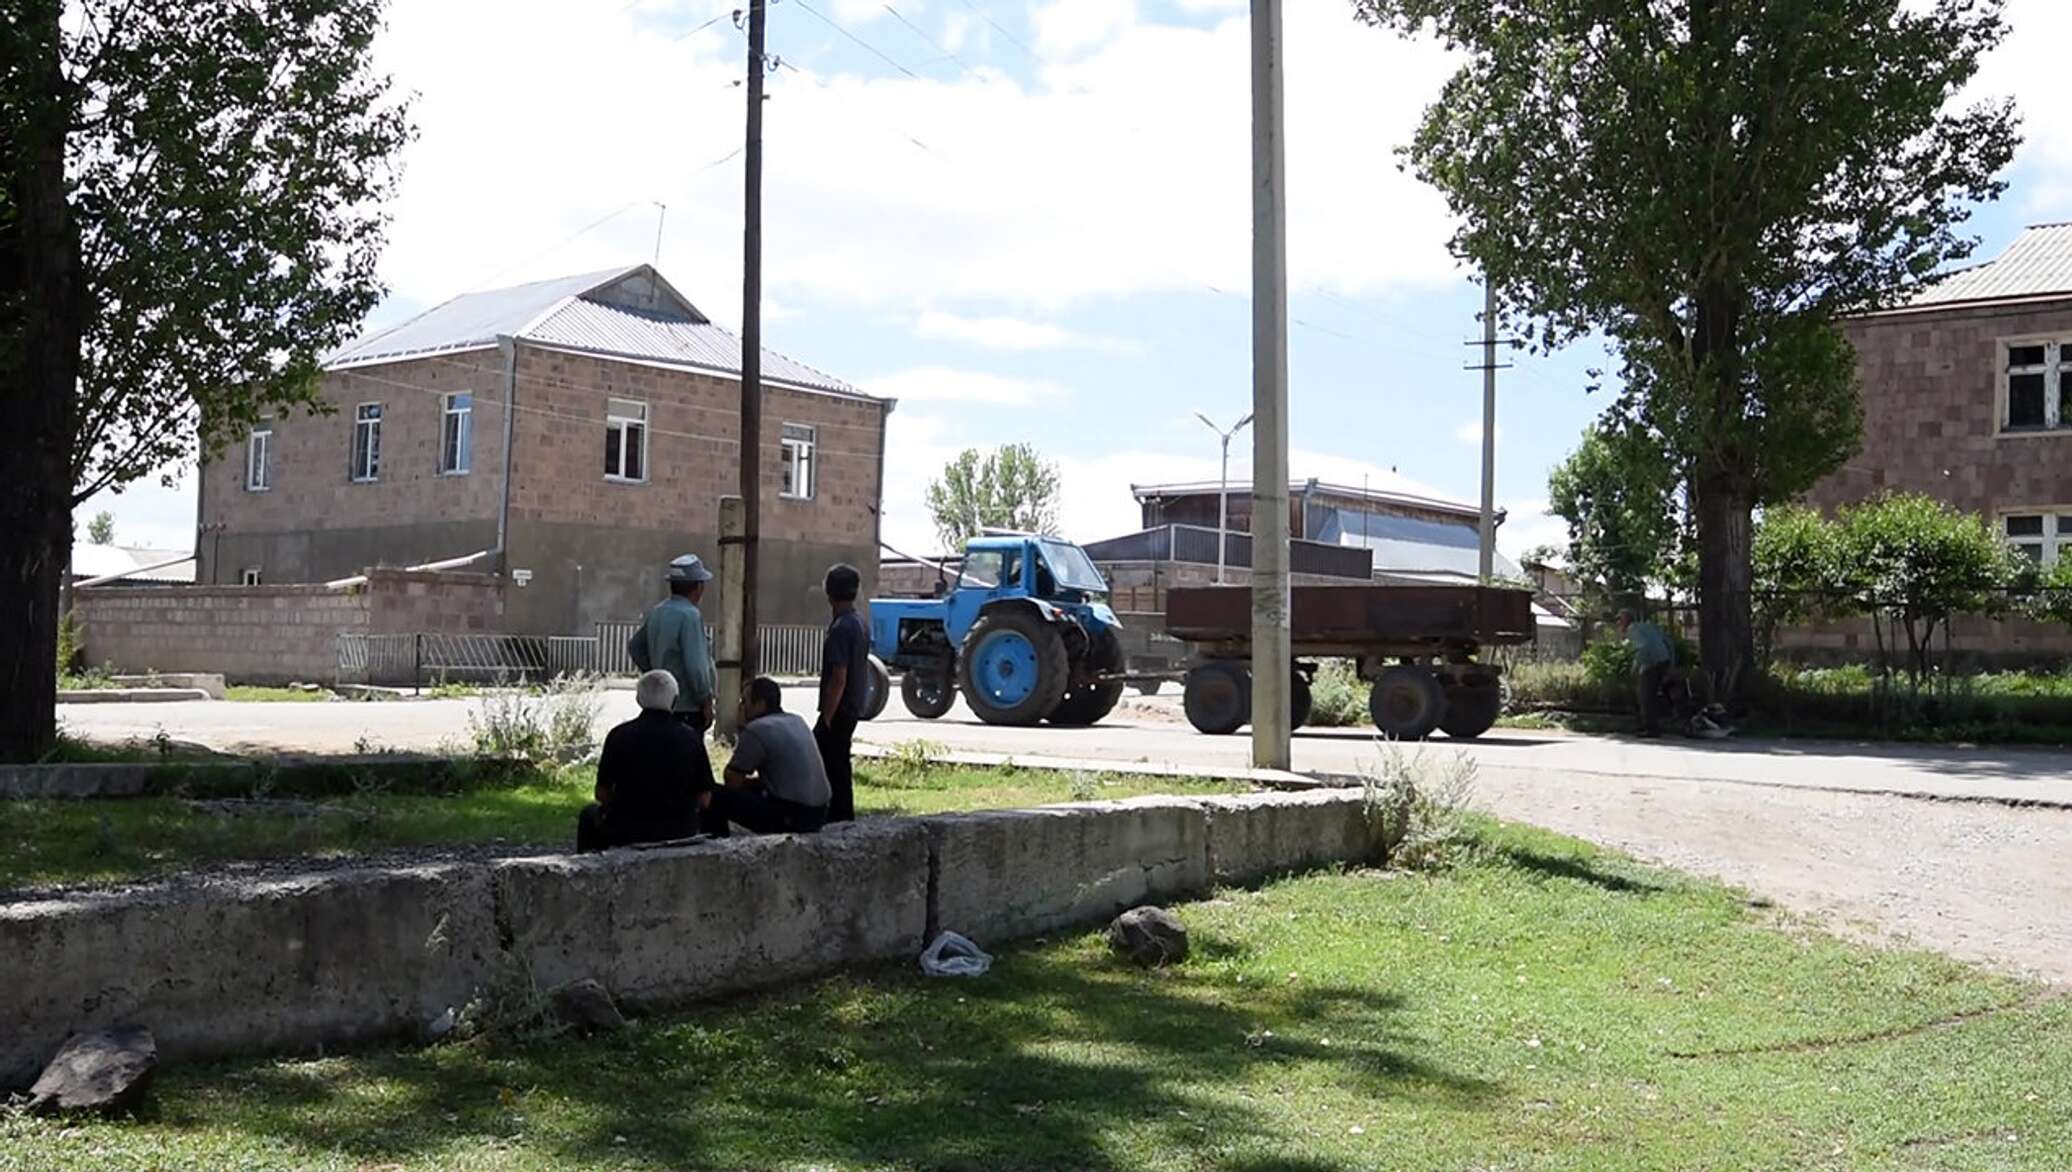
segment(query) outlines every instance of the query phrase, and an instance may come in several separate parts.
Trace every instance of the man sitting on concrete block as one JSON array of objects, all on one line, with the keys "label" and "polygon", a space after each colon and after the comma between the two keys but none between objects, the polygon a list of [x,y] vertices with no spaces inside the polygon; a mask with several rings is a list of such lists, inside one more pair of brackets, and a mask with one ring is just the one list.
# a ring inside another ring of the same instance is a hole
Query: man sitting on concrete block
[{"label": "man sitting on concrete block", "polygon": [[577,852],[597,851],[620,846],[690,837],[700,832],[700,810],[715,787],[701,732],[671,716],[679,686],[669,670],[646,671],[635,684],[640,715],[612,729],[605,739],[597,770],[595,802],[581,810],[577,832]]},{"label": "man sitting on concrete block", "polygon": [[766,676],[750,681],[740,701],[740,737],[725,771],[725,787],[712,794],[709,830],[716,834],[726,833],[722,819],[759,834],[818,832],[826,822],[832,788],[812,729],[797,715],[783,711],[781,686]]}]

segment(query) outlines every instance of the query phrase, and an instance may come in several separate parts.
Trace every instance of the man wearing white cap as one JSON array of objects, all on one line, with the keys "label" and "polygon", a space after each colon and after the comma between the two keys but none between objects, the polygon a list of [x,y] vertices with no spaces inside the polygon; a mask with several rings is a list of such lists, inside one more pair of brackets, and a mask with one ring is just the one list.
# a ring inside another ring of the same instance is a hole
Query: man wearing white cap
[{"label": "man wearing white cap", "polygon": [[672,712],[678,720],[702,732],[710,727],[713,720],[716,673],[699,605],[712,574],[695,554],[685,554],[671,561],[666,576],[671,596],[653,608],[628,642],[628,653],[640,671],[663,670],[669,672],[679,685]]}]

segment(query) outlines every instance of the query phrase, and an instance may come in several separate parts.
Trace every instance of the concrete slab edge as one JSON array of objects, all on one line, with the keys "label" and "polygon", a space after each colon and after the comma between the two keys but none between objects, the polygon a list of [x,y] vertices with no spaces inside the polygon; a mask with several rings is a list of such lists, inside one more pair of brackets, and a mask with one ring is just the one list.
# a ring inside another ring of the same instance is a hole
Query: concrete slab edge
[{"label": "concrete slab edge", "polygon": [[[1216,766],[1178,766],[1144,762],[1129,762],[1106,759],[996,753],[958,750],[932,750],[924,756],[928,763],[981,768],[1008,768],[1165,778],[1201,778],[1249,782],[1268,789],[1303,790],[1361,784],[1356,775],[1333,773],[1311,773]],[[906,755],[882,746],[858,743],[852,750],[857,758],[882,760]]]},{"label": "concrete slab edge", "polygon": [[407,754],[368,754],[331,757],[275,757],[233,761],[69,763],[0,766],[0,800],[104,800],[173,795],[201,797],[245,796],[261,791],[280,797],[312,797],[350,794],[371,783],[409,792],[442,792],[460,784],[493,784],[527,767],[524,761],[491,757],[458,758]]},{"label": "concrete slab edge", "polygon": [[1092,925],[1140,903],[1182,901],[1225,886],[1372,856],[1359,794],[1339,790],[1197,798],[1154,797],[920,818],[873,819],[818,835],[734,839],[592,855],[343,870],[267,879],[63,893],[0,906],[0,985],[12,992],[0,1009],[0,1090],[25,1085],[71,1032],[134,1022],[152,1027],[168,1060],[184,1061],[418,1037],[446,1009],[517,978],[536,995],[562,981],[594,976],[631,1006],[658,1010],[888,959],[911,960],[938,927],[962,931],[989,945]]}]

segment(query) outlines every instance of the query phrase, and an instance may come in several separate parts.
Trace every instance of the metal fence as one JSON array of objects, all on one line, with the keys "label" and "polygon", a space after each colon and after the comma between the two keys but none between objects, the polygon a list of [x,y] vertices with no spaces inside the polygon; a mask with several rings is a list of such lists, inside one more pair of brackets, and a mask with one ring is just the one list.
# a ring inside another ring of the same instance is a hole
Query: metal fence
[{"label": "metal fence", "polygon": [[[639,624],[632,622],[599,622],[593,636],[538,636],[425,633],[399,634],[340,634],[337,641],[338,682],[393,687],[426,687],[448,682],[477,684],[533,682],[573,674],[627,676],[636,672],[626,645]],[[812,676],[819,672],[823,631],[818,626],[774,625],[761,628],[762,672],[782,676]]]}]

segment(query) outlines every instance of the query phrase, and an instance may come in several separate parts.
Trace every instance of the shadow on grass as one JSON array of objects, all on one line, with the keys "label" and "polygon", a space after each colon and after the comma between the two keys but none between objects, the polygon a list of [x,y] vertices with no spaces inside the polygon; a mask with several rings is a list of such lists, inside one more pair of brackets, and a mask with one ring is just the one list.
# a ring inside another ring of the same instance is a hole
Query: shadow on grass
[{"label": "shadow on grass", "polygon": [[[1338,1085],[1355,1094],[1451,1107],[1482,1105],[1498,1092],[1494,1083],[1427,1064],[1395,1024],[1404,1003],[1393,993],[1348,987],[1263,988],[1231,984],[1192,968],[1146,972],[1078,950],[1007,950],[983,981],[931,982],[902,968],[829,978],[806,988],[696,1007],[605,1038],[455,1047],[363,1057],[346,1064],[229,1068],[176,1076],[193,1089],[161,1091],[161,1103],[206,1089],[242,1131],[270,1137],[311,1156],[334,1154],[369,1162],[436,1158],[453,1147],[515,1138],[529,1150],[571,1161],[672,1167],[736,1167],[818,1162],[936,1168],[1124,1168],[1148,1154],[1201,1147],[1208,1128],[1223,1145],[1268,1133],[1283,1124],[1250,1095],[1285,1080]],[[1331,1165],[1250,1155],[1226,1166],[1256,1172],[1311,1172]],[[167,1125],[192,1126],[217,1111],[182,1106]],[[1337,1045],[1302,1040],[1324,1029]]]},{"label": "shadow on grass", "polygon": [[1666,889],[1662,885],[1604,868],[1599,859],[1549,854],[1514,845],[1507,845],[1497,848],[1496,858],[1512,867],[1549,878],[1572,880],[1588,884],[1609,892],[1621,894],[1656,894]]}]

